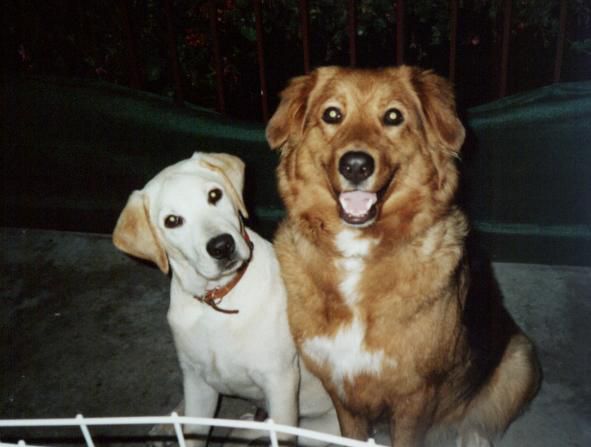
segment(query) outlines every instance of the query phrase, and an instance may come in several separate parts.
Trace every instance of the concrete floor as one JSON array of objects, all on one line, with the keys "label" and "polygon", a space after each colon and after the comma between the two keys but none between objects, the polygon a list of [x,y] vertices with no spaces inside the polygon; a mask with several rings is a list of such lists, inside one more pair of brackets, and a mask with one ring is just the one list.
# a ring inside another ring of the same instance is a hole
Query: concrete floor
[{"label": "concrete floor", "polygon": [[[113,248],[109,236],[0,228],[0,419],[51,417],[71,417],[78,413],[88,416],[157,415],[169,414],[181,399],[180,376],[170,335],[165,318],[168,296],[168,279],[155,268],[128,258]],[[526,413],[513,424],[498,446],[505,447],[591,446],[591,360],[589,343],[591,329],[591,268],[497,263],[493,266],[508,308],[537,345],[544,371],[544,382],[540,393]],[[78,430],[0,431],[0,441],[24,437],[31,443],[72,445],[80,442]],[[128,445],[145,440],[146,428],[113,429],[104,427],[92,431],[104,442]],[[234,399],[226,399],[221,406],[221,416],[235,418],[250,407]]]}]

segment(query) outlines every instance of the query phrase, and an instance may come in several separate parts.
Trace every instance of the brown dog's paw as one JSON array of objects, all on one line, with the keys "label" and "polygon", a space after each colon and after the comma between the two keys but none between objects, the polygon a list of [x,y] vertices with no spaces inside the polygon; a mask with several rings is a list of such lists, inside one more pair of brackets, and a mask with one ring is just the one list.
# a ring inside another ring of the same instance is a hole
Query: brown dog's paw
[{"label": "brown dog's paw", "polygon": [[492,447],[492,443],[486,438],[474,430],[469,432],[459,435],[456,442],[457,447]]}]

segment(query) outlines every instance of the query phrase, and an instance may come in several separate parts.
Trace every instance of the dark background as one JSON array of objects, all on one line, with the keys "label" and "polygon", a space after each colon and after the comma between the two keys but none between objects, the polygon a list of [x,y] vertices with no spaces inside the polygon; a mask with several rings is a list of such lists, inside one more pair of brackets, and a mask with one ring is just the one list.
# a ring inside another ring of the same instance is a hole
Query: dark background
[{"label": "dark background", "polygon": [[[37,0],[21,1],[9,0],[2,5],[3,70],[10,73],[101,79],[123,85],[133,83],[130,67],[128,25],[136,47],[139,77],[136,81],[140,89],[166,96],[174,96],[171,62],[168,56],[166,16],[164,12],[164,0],[89,0]],[[456,81],[460,106],[468,108],[497,98],[503,18],[503,0],[467,0],[460,1],[457,41],[457,66]],[[261,120],[254,8],[252,0],[213,1],[219,34],[225,91],[226,111],[234,117],[250,120]],[[559,26],[560,0],[520,0],[512,2],[508,80],[508,94],[535,88],[552,82]],[[212,108],[216,106],[215,79],[210,22],[212,11],[207,0],[173,0],[171,4],[185,100],[191,103]],[[302,38],[297,0],[266,0],[262,2],[263,42],[271,111],[275,105],[278,91],[285,86],[288,78],[303,73]],[[443,0],[415,0],[405,2],[405,29],[404,62],[434,69],[445,77],[448,73],[450,2]],[[386,66],[395,63],[396,2],[389,0],[356,1],[357,33],[358,66]],[[349,63],[349,49],[347,0],[309,0],[311,66]],[[561,81],[576,81],[591,78],[591,3],[585,0],[569,0]]]},{"label": "dark background", "polygon": [[[2,7],[2,111],[0,115],[2,226],[109,233],[131,190],[140,188],[161,169],[198,151],[228,152],[240,156],[247,165],[245,196],[251,216],[249,224],[269,239],[284,213],[274,182],[277,153],[269,150],[263,134],[254,1],[115,0],[97,1],[6,1]],[[458,163],[463,175],[459,201],[471,218],[474,234],[495,260],[581,265],[591,263],[591,153],[586,142],[591,141],[591,2],[567,0],[567,19],[560,82],[554,83],[561,0],[512,0],[506,97],[498,99],[505,1],[460,1],[455,82],[461,116],[469,134]],[[270,114],[274,109],[278,94],[290,77],[304,73],[299,1],[267,0],[260,2],[263,20],[263,42]],[[406,1],[404,60],[448,76],[450,1]],[[396,3],[387,0],[357,1],[357,65],[364,67],[392,65],[396,59]],[[349,65],[348,5],[347,1],[309,0],[311,67],[329,64]],[[209,22],[213,18],[218,26],[226,114],[216,113],[216,76]],[[178,101],[168,42],[167,4],[171,5],[184,102]],[[130,55],[130,47],[135,47],[135,65]]]}]

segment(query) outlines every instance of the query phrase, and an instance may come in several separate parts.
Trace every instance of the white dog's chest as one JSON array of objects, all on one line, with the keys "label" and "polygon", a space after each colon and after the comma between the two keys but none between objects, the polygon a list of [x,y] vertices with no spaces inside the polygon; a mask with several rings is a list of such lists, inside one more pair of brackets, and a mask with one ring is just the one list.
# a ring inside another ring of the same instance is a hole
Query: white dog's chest
[{"label": "white dog's chest", "polygon": [[180,362],[183,369],[188,368],[196,372],[213,388],[221,394],[237,395],[254,400],[264,399],[264,393],[257,378],[253,374],[253,366],[249,361],[248,354],[236,341],[239,337],[226,328],[226,332],[215,331],[206,323],[204,318],[197,318],[193,315],[193,324],[189,324],[189,316],[185,314],[177,315],[173,313],[169,317],[169,321],[173,334]]}]

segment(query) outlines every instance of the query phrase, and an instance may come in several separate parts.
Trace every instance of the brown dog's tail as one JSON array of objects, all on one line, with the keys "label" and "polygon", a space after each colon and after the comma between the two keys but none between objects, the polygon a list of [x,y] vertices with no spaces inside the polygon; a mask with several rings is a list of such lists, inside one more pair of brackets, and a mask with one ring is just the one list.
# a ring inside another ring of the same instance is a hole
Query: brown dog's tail
[{"label": "brown dog's tail", "polygon": [[460,439],[468,437],[477,432],[490,440],[503,433],[514,419],[518,417],[537,393],[541,377],[541,371],[534,348],[530,340],[522,332],[517,332],[510,339],[498,365],[478,392],[467,405],[458,430]]},{"label": "brown dog's tail", "polygon": [[471,267],[473,279],[464,310],[464,317],[472,353],[469,386],[460,393],[459,400],[464,402],[445,418],[443,428],[452,429],[459,437],[459,445],[473,445],[474,438],[485,439],[491,442],[505,431],[508,427],[525,409],[539,389],[542,373],[533,344],[515,322],[503,304],[502,294],[489,263],[478,263],[473,261]]}]

